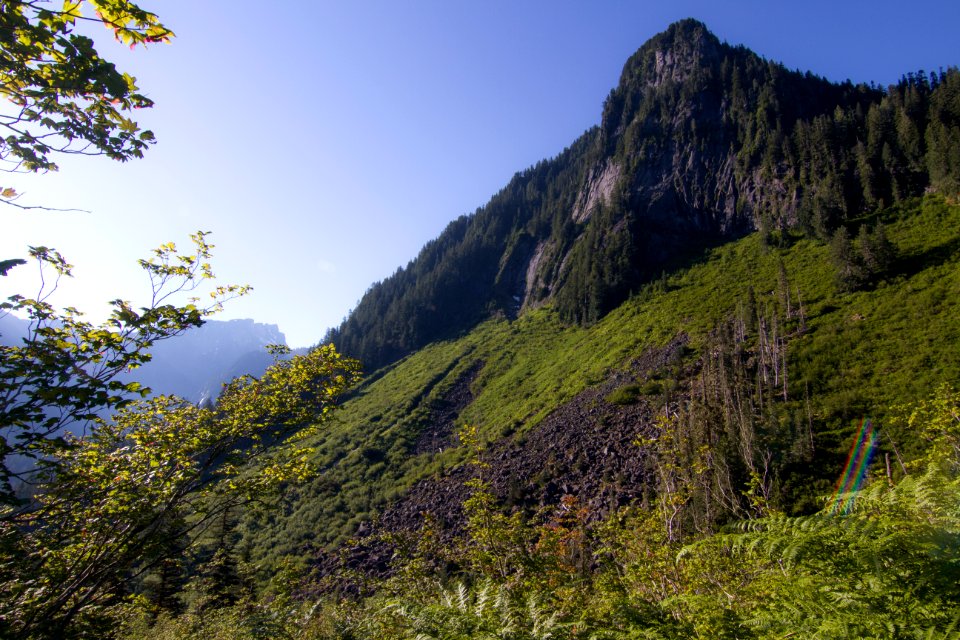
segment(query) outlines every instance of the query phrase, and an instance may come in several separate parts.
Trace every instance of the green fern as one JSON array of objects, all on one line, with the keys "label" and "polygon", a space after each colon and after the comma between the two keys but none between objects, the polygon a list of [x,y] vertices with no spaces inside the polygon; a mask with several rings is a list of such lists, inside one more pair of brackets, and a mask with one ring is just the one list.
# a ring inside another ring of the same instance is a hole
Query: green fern
[{"label": "green fern", "polygon": [[[922,475],[908,476],[892,487],[881,480],[856,493],[849,513],[840,516],[826,510],[811,516],[792,518],[776,516],[736,524],[728,533],[713,536],[683,549],[677,559],[694,570],[707,559],[726,553],[754,571],[753,578],[738,591],[728,606],[742,617],[742,624],[764,638],[790,632],[802,637],[857,638],[899,638],[948,637],[955,633],[955,617],[960,611],[960,511],[960,483],[945,465],[931,462]],[[698,601],[698,614],[703,615],[702,601]]]},{"label": "green fern", "polygon": [[464,640],[469,639],[526,640],[551,640],[558,637],[561,630],[571,625],[561,622],[558,612],[549,608],[537,594],[529,594],[524,602],[513,597],[507,587],[494,585],[488,582],[472,590],[462,582],[452,589],[440,591],[438,598],[434,602],[419,606],[408,603],[392,603],[387,607],[401,622],[401,626],[413,637],[419,640]]}]

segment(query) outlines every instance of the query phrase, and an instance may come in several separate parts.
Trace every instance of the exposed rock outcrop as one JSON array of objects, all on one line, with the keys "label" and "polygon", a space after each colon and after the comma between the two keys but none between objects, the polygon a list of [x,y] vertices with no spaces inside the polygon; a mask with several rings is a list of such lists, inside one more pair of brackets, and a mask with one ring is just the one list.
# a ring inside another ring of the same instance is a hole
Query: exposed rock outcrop
[{"label": "exposed rock outcrop", "polygon": [[[571,496],[589,512],[591,521],[601,520],[618,507],[646,499],[652,493],[652,477],[646,452],[637,442],[639,436],[654,436],[653,418],[660,409],[661,396],[642,397],[635,404],[617,405],[606,400],[615,389],[632,382],[644,381],[679,362],[688,338],[680,334],[663,348],[647,350],[632,362],[628,371],[616,373],[600,385],[585,390],[555,410],[535,428],[517,438],[505,438],[491,445],[483,455],[488,467],[484,472],[501,504],[508,509],[530,511],[558,505],[564,496]],[[466,483],[476,472],[470,464],[454,468],[440,477],[422,480],[382,512],[376,522],[364,525],[356,540],[338,555],[322,555],[317,560],[319,571],[332,575],[343,565],[359,571],[382,575],[389,571],[395,548],[383,535],[418,531],[428,516],[439,528],[439,536],[448,541],[464,533],[465,517],[461,504],[471,495]],[[448,402],[454,407],[462,390],[458,381]],[[477,374],[480,367],[471,368],[460,378],[461,382]]]},{"label": "exposed rock outcrop", "polygon": [[884,97],[873,87],[834,84],[813,75],[790,71],[747,50],[722,43],[699,22],[685,19],[648,41],[626,62],[619,83],[605,101],[601,121],[556,157],[518,173],[487,205],[455,221],[405,268],[371,288],[341,327],[330,332],[329,339],[373,370],[435,340],[466,330],[496,313],[509,318],[545,303],[554,303],[565,321],[592,323],[662,272],[698,255],[706,248],[761,228],[785,230],[816,216],[835,221],[859,206],[860,178],[847,148],[843,162],[834,161],[831,125],[841,115],[862,128],[863,114]]}]

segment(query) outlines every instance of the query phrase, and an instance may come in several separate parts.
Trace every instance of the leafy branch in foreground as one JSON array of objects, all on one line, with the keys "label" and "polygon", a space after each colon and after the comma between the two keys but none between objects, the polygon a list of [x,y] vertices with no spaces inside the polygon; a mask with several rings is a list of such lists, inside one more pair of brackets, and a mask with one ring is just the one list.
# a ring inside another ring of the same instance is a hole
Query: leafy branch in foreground
[{"label": "leafy branch in foreground", "polygon": [[70,277],[72,266],[55,250],[44,247],[31,247],[30,255],[40,268],[41,288],[34,299],[15,294],[0,304],[0,312],[24,315],[31,321],[26,335],[18,346],[0,346],[0,503],[14,504],[16,500],[11,482],[35,483],[34,463],[43,468],[59,465],[56,455],[66,447],[65,430],[81,433],[97,416],[123,407],[137,396],[144,397],[148,391],[135,382],[124,382],[116,378],[150,360],[148,349],[156,342],[201,325],[206,317],[219,310],[226,300],[247,294],[249,287],[234,285],[214,287],[205,303],[193,296],[183,305],[173,304],[179,296],[195,293],[214,276],[208,261],[213,247],[207,240],[207,232],[193,234],[193,252],[182,255],[171,242],[155,250],[152,259],[139,261],[152,283],[149,304],[136,310],[130,302],[118,299],[111,302],[113,309],[109,319],[98,327],[82,319],[82,313],[71,307],[58,312],[48,301],[62,277]]},{"label": "leafy branch in foreground", "polygon": [[[79,22],[102,23],[120,42],[132,46],[169,41],[174,34],[162,24],[156,15],[127,0],[66,0],[57,9],[42,0],[3,0],[0,4],[0,49],[4,63],[0,69],[0,95],[12,104],[13,108],[3,110],[0,121],[0,170],[29,172],[57,170],[54,154],[104,155],[120,161],[142,157],[144,149],[155,141],[152,132],[141,129],[126,113],[134,109],[149,108],[154,103],[139,92],[133,77],[117,70],[115,64],[99,56],[91,38],[74,32]],[[84,16],[83,7],[92,9],[94,16]],[[1,201],[11,198],[4,190]]]},{"label": "leafy branch in foreground", "polygon": [[110,421],[98,421],[90,437],[66,437],[69,446],[59,453],[55,472],[29,509],[7,510],[0,522],[0,635],[7,638],[64,637],[101,620],[107,606],[117,602],[131,581],[173,554],[179,554],[224,512],[269,496],[289,482],[300,482],[311,476],[310,450],[297,443],[315,432],[334,407],[339,395],[359,380],[357,362],[341,357],[330,345],[288,360],[279,360],[259,379],[243,376],[226,385],[216,406],[206,410],[176,398],[161,396],[125,407]]},{"label": "leafy branch in foreground", "polygon": [[296,444],[313,433],[333,408],[339,395],[358,380],[358,365],[327,346],[288,360],[278,360],[260,379],[241,377],[226,385],[216,408],[203,409],[179,399],[163,396],[134,404],[120,411],[111,422],[99,421],[89,438],[67,438],[71,446],[60,454],[56,471],[30,510],[8,511],[0,526],[0,549],[3,559],[0,580],[5,597],[0,605],[0,636],[26,638],[44,634],[64,637],[71,628],[94,621],[125,592],[125,585],[172,554],[178,553],[226,511],[267,497],[287,483],[304,481],[311,473],[310,450]]},{"label": "leafy branch in foreground", "polygon": [[[289,349],[273,347],[276,362],[258,379],[246,375],[226,384],[216,405],[203,409],[177,398],[162,396],[140,401],[149,390],[117,378],[151,359],[148,350],[155,343],[200,325],[226,301],[250,291],[245,285],[212,286],[204,303],[198,295],[214,277],[209,261],[212,247],[203,231],[196,234],[192,253],[180,253],[172,242],[161,246],[139,263],[151,281],[149,303],[138,308],[126,300],[113,300],[111,317],[96,327],[72,307],[59,312],[48,302],[62,277],[70,277],[72,267],[56,250],[34,246],[29,253],[41,269],[37,297],[11,296],[0,307],[0,313],[27,315],[30,327],[18,346],[0,346],[0,563],[0,638],[102,636],[108,607],[130,592],[130,583],[162,562],[182,553],[222,516],[239,506],[264,499],[286,483],[302,481],[311,475],[310,450],[299,444],[324,421],[342,393],[359,379],[358,363],[340,356],[331,345],[287,360]],[[11,480],[29,484],[31,496],[16,495]]]}]

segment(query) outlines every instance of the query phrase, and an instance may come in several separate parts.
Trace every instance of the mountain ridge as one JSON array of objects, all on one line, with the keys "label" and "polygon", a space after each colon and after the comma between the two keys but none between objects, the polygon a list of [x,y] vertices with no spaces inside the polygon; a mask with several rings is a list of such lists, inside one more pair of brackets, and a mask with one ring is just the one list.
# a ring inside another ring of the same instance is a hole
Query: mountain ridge
[{"label": "mountain ridge", "polygon": [[286,345],[285,337],[276,324],[259,323],[252,319],[208,320],[201,327],[174,338],[157,343],[151,350],[152,359],[135,372],[135,380],[152,389],[155,394],[173,394],[195,403],[215,400],[223,384],[236,377],[244,375],[260,376],[273,362],[273,356],[268,353],[266,346],[271,344]]},{"label": "mountain ridge", "polygon": [[[194,403],[216,399],[222,384],[238,376],[247,375],[259,376],[274,360],[265,347],[270,344],[286,345],[286,340],[278,325],[257,322],[252,319],[207,320],[201,326],[183,334],[156,343],[150,348],[151,360],[124,377],[150,388],[154,395],[175,395]],[[0,316],[0,344],[17,345],[32,327],[30,320],[8,314]]]},{"label": "mountain ridge", "polygon": [[[511,317],[546,303],[555,304],[566,322],[593,323],[649,281],[712,245],[761,229],[768,239],[783,238],[789,229],[826,239],[843,223],[878,206],[921,194],[927,187],[953,186],[960,162],[932,162],[932,153],[959,130],[949,98],[959,81],[955,70],[931,76],[908,74],[900,84],[883,90],[863,84],[835,83],[770,62],[744,48],[723,44],[698,21],[685,19],[645,43],[626,63],[619,83],[605,101],[600,125],[587,131],[560,154],[516,174],[506,186],[473,214],[456,219],[406,266],[370,288],[341,326],[329,330],[325,338],[373,371],[434,340],[452,337],[497,314]],[[947,167],[937,175],[932,165]]]}]

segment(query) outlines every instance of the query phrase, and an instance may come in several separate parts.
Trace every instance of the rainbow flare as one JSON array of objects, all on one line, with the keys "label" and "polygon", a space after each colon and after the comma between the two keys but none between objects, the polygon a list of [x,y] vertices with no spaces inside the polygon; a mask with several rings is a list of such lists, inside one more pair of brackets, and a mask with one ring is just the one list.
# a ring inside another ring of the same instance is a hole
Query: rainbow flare
[{"label": "rainbow flare", "polygon": [[830,509],[831,514],[848,513],[853,505],[857,492],[861,487],[864,481],[869,463],[878,441],[878,436],[868,418],[862,418],[859,433],[851,447],[845,469],[830,501],[832,505]]}]

